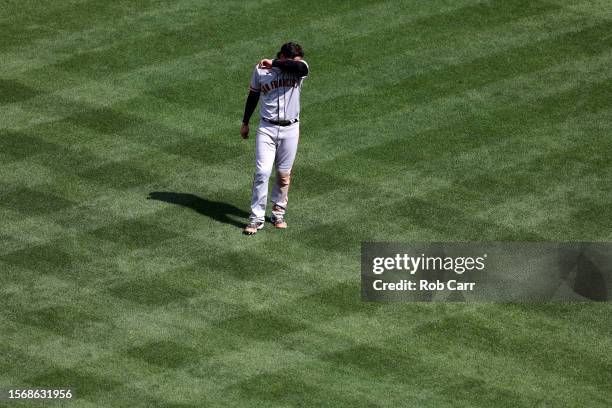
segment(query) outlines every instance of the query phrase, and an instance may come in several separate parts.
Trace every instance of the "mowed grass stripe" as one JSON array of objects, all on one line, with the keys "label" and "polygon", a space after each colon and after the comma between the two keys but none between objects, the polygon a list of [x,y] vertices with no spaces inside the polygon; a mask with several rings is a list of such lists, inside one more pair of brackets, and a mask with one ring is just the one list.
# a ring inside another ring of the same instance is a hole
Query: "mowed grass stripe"
[{"label": "mowed grass stripe", "polygon": [[[321,355],[322,359],[338,364],[337,371],[348,371],[347,366],[351,367],[351,376],[368,378],[371,384],[372,378],[382,381],[389,378],[391,383],[418,381],[413,375],[419,360],[423,366],[425,379],[433,375],[438,379],[453,372],[457,377],[450,381],[432,381],[432,386],[437,383],[442,388],[438,393],[455,392],[456,381],[463,382],[461,374],[477,382],[482,386],[510,390],[517,384],[516,390],[534,383],[550,386],[563,384],[566,380],[557,376],[557,372],[550,372],[544,366],[544,372],[534,373],[534,377],[515,376],[515,384],[510,385],[504,380],[496,385],[490,378],[483,376],[482,371],[478,369],[484,361],[492,357],[485,352],[486,356],[481,353],[485,350],[471,352],[468,348],[465,352],[473,361],[473,366],[464,367],[455,367],[457,357],[449,354],[452,350],[432,344],[424,347],[418,345],[405,349],[405,333],[402,337],[390,338],[385,337],[384,348],[375,350],[364,344],[332,353]],[[481,321],[477,316],[470,313],[458,313],[454,316],[445,316],[437,321],[446,322],[453,322],[461,328],[459,336],[467,336],[463,340],[472,348],[478,349],[482,347],[490,349],[497,334],[490,329],[496,325]],[[451,332],[448,327],[435,338],[451,346],[455,338],[449,336]],[[346,333],[347,326],[338,321],[329,321],[329,327],[335,327],[338,333]],[[407,353],[410,357],[412,369],[407,369],[399,363],[405,360]],[[518,395],[512,396],[507,392],[500,401],[511,399],[515,405]],[[499,369],[507,364],[507,360],[499,360],[491,370]],[[530,394],[532,398],[537,398],[539,390],[533,391],[521,390]],[[391,357],[400,354],[404,359],[393,360],[395,364],[391,363]],[[432,356],[435,363],[423,361],[426,356]],[[431,373],[431,366],[440,368],[441,372]],[[276,377],[284,378],[292,375],[282,372]],[[421,335],[425,330],[417,326],[415,331]],[[503,342],[506,336],[502,334],[497,340]],[[377,356],[377,361],[369,360],[368,356]],[[258,391],[264,391],[265,387],[261,384]],[[313,373],[313,368],[309,363],[309,372]],[[377,319],[371,319],[370,322],[374,325]],[[435,322],[425,327],[434,327]],[[602,400],[595,396],[595,402]],[[261,379],[266,373],[256,377]],[[559,399],[569,397],[564,395]],[[342,319],[347,323],[349,319]],[[477,320],[473,323],[470,319]],[[380,400],[385,400],[383,395]],[[435,348],[435,352],[429,348]]]},{"label": "mowed grass stripe", "polygon": [[[135,323],[143,329],[134,339],[135,344],[120,344],[115,357],[107,358],[109,351],[106,347],[93,353],[99,357],[94,366],[96,371],[102,369],[105,364],[116,367],[119,365],[123,374],[121,380],[106,376],[85,384],[78,381],[75,385],[81,389],[81,397],[87,398],[87,394],[83,388],[100,391],[109,391],[104,389],[100,390],[100,382],[112,383],[114,388],[129,382],[129,375],[135,375],[140,378],[149,370],[148,382],[173,387],[187,387],[200,390],[207,388],[204,382],[210,379],[196,379],[178,371],[176,373],[176,380],[168,382],[161,370],[167,371],[167,366],[183,371],[185,364],[193,365],[201,362],[201,358],[207,355],[209,349],[203,349],[205,354],[198,353],[195,348],[177,343],[175,337],[179,328],[175,325],[178,321],[176,316],[168,316],[166,326],[160,324],[159,316],[150,316],[136,315],[128,330],[135,330]],[[23,378],[26,382],[38,384],[42,381],[53,381],[70,381],[86,372],[91,372],[91,368],[84,367],[75,359],[75,366],[59,368],[55,364],[66,365],[61,355],[71,350],[66,348],[71,342],[80,353],[86,352],[81,344],[66,340],[59,345],[53,336],[46,341],[44,336],[40,343],[29,348],[37,355],[46,356],[56,356],[56,361],[54,365],[44,364],[48,367],[56,367],[46,370],[48,375],[43,374],[32,377]],[[39,310],[24,321],[39,327],[44,324],[55,332],[65,326],[64,315],[65,309],[54,308]],[[119,333],[116,326],[121,318],[116,319],[108,338],[123,339],[131,337],[129,333]],[[81,330],[73,331],[83,323],[82,319],[66,332],[71,337],[78,334],[80,340],[84,334]],[[158,340],[161,332],[175,340],[166,341]],[[152,332],[155,337],[148,343],[146,332]],[[62,353],[52,352],[57,346],[62,347]],[[190,333],[189,339],[199,338],[193,335],[197,333]],[[195,344],[201,350],[202,342]],[[198,330],[202,330],[202,325],[198,324]],[[155,333],[156,328],[163,331]],[[115,369],[109,372],[118,373]],[[190,349],[189,355],[184,354]],[[71,310],[81,310],[79,307]],[[162,354],[162,348],[167,351]]]},{"label": "mowed grass stripe", "polygon": [[[88,247],[83,240],[83,235],[77,239],[79,239],[78,247],[72,247],[70,251],[71,255],[69,258],[66,253],[61,253],[57,254],[58,260],[62,262],[56,265],[63,268],[59,276],[69,276],[76,281],[80,281],[85,284],[90,283],[93,287],[97,286],[96,282],[99,278],[95,275],[99,273],[104,273],[104,264],[100,265],[97,265],[92,269],[93,264],[88,263],[94,259],[88,259],[95,254],[95,241]],[[21,262],[19,263],[25,266],[30,266],[40,270],[45,269],[46,272],[52,274],[59,272],[53,269],[54,264],[48,262],[49,258],[49,255],[53,253],[53,246],[41,246],[29,249],[28,249],[23,253],[18,252],[18,253],[11,254],[4,260],[8,260],[11,262],[18,262],[20,259],[27,260],[26,263]],[[170,249],[169,255],[165,255],[157,253],[153,258],[153,260],[150,266],[157,269],[160,274],[167,273],[164,269],[160,269],[161,264],[156,264],[155,256],[159,257],[161,256],[160,260],[166,259],[163,256],[187,256],[192,255],[188,252],[178,253],[173,249]],[[121,229],[115,229],[123,223],[121,223],[112,225],[105,229],[110,233],[114,234],[107,237],[113,239],[113,236],[120,240],[116,244],[120,244],[123,239],[119,234],[123,233]],[[201,272],[205,273],[209,273],[211,267],[215,267],[218,261],[214,263],[212,259],[202,264],[202,266],[207,265],[206,269],[202,269]],[[108,246],[111,242],[109,240],[107,245],[98,248],[104,252],[117,251],[112,246]],[[228,270],[233,273],[229,275],[225,275],[226,268],[221,269],[222,276],[229,277],[235,272],[239,272],[242,265],[235,265],[236,271]],[[141,272],[148,269],[141,260],[136,265],[143,266],[138,268]],[[142,237],[143,243],[148,248],[151,243],[147,242],[148,238],[145,233]],[[108,234],[99,235],[99,230],[91,231],[102,238],[106,237]],[[55,243],[58,244],[66,245],[66,240],[61,239]],[[41,256],[43,257],[45,264],[37,263]],[[138,302],[139,300],[137,291],[134,296],[134,300]],[[139,230],[134,230],[133,234],[140,234]],[[148,284],[142,287],[144,292],[149,285]],[[83,249],[87,249],[91,251],[82,253]],[[252,262],[256,259],[252,256],[249,256]],[[252,276],[246,275],[247,279],[252,279]],[[118,260],[121,261],[122,257],[118,252],[119,257]],[[241,254],[236,254],[232,254],[232,258],[235,255],[239,257]],[[146,275],[147,279],[151,279],[151,275]],[[86,256],[82,260],[76,261],[83,256]],[[223,254],[219,259],[225,259]],[[128,291],[121,291],[124,293],[131,293]],[[124,239],[133,239],[128,236]],[[117,292],[120,297],[122,292]],[[88,262],[82,265],[83,260],[84,261]],[[171,266],[176,267],[176,265],[168,264]],[[152,247],[150,251],[155,251]],[[142,254],[146,257],[146,252]],[[155,252],[150,252],[152,256]],[[122,273],[121,268],[118,273]],[[196,249],[199,249],[195,243]],[[107,266],[113,266],[112,263]],[[127,265],[133,268],[133,265]],[[138,260],[138,258],[134,258],[134,260]],[[89,269],[81,269],[84,267]],[[192,247],[195,244],[191,243]],[[128,244],[128,251],[130,247]],[[237,276],[241,279],[243,277]],[[27,256],[23,256],[27,253]],[[64,269],[68,266],[68,269]]]},{"label": "mowed grass stripe", "polygon": [[[524,143],[517,148],[532,148],[518,153],[517,157],[508,163],[520,167],[531,161],[531,155],[545,154],[551,148],[554,155],[555,149],[566,150],[572,148],[581,141],[566,137],[560,147],[556,142],[563,136],[558,136],[553,141],[528,139],[530,132],[558,126],[569,119],[576,121],[583,115],[602,113],[610,109],[606,85],[610,79],[605,78],[599,81],[587,84],[581,83],[571,88],[562,90],[557,94],[551,94],[519,104],[497,108],[493,104],[486,114],[468,116],[462,121],[440,128],[413,134],[406,138],[395,140],[358,150],[352,153],[363,159],[384,160],[396,165],[398,169],[408,166],[418,165],[425,172],[456,171],[458,167],[466,165],[475,158],[469,156],[470,152],[478,153],[478,149],[485,148],[489,151],[496,148],[511,148],[513,144]],[[425,140],[440,141],[432,145],[429,150],[417,146],[426,146]],[[582,100],[580,108],[574,105],[575,100]],[[452,173],[458,178],[464,178],[464,174]],[[402,165],[402,159],[410,159],[409,163]],[[508,167],[503,167],[499,170],[506,171]],[[492,167],[497,163],[489,162]],[[605,141],[599,138],[600,144]]]},{"label": "mowed grass stripe", "polygon": [[[516,125],[516,119],[508,125],[508,115],[511,115],[517,101],[521,102],[519,98],[529,98],[524,106],[525,114],[532,112],[534,107],[538,107],[541,105],[540,101],[531,99],[537,94],[534,88],[541,77],[545,77],[547,71],[537,73],[539,74],[531,80],[535,83],[528,81],[522,80],[524,83],[523,88],[527,88],[533,92],[526,94],[519,91],[514,96],[511,91],[501,90],[508,85],[508,81],[504,81],[499,85],[493,87],[489,87],[484,94],[486,95],[487,107],[490,111],[485,110],[486,114],[479,113],[477,116],[470,112],[468,117],[457,123],[452,123],[447,127],[439,129],[435,128],[421,134],[428,137],[418,138],[419,132],[405,131],[408,135],[406,140],[400,141],[390,141],[384,144],[391,155],[381,155],[371,154],[376,152],[377,146],[367,147],[360,156],[362,165],[371,161],[373,166],[369,168],[371,172],[383,171],[379,179],[380,183],[384,183],[388,178],[383,169],[377,170],[373,167],[379,156],[386,162],[385,166],[389,169],[400,170],[407,170],[410,163],[402,164],[402,157],[410,162],[413,162],[413,156],[421,151],[419,145],[426,145],[429,137],[434,136],[435,138],[463,133],[466,130],[462,138],[466,143],[453,146],[453,149],[465,150],[466,158],[457,163],[456,158],[450,156],[455,156],[455,151],[450,155],[436,148],[419,164],[426,165],[433,170],[440,165],[447,167],[452,164],[458,166],[467,164],[470,159],[469,152],[473,150],[473,154],[478,154],[482,140],[474,135],[471,122],[484,123],[490,123],[490,125],[479,125],[478,134],[485,134],[491,130],[497,138],[486,138],[487,145],[481,145],[488,150],[491,143],[499,149],[508,145],[509,140],[507,135],[503,133],[504,129],[508,128],[514,136],[521,136],[521,132],[524,128],[520,126],[515,129]],[[569,101],[574,97],[580,95],[587,98],[587,105],[585,110],[599,109],[605,109],[605,105],[606,101],[600,98],[605,98],[606,92],[604,84],[605,78],[601,83],[593,85],[588,89],[595,90],[594,96],[590,96],[587,90],[578,91],[578,88],[560,95],[565,100]],[[380,125],[376,124],[373,126],[365,126],[363,127],[371,132],[376,132],[377,138],[372,140],[378,140],[386,135],[396,135],[404,133],[401,128],[397,129],[395,119],[402,115],[395,112],[380,119]],[[337,167],[333,170],[340,170],[343,169],[335,165],[333,161],[338,159],[342,162],[344,158],[348,159],[352,157],[353,153],[352,149],[348,148],[346,153],[337,157],[333,157],[328,161],[327,157],[323,169],[324,174],[330,173],[332,167]],[[513,101],[513,105],[509,108],[505,108],[497,112],[495,110],[495,99],[499,99],[499,104],[504,104],[508,101]],[[348,179],[349,183],[358,178],[355,172],[349,172],[341,175]],[[478,104],[483,104],[477,97],[471,93],[457,98],[457,101],[467,97],[474,98]],[[542,87],[547,84],[537,85],[537,92],[551,92],[549,88]],[[549,103],[556,103],[554,94],[546,97],[545,101]],[[602,73],[599,72],[590,74],[589,79],[597,79]],[[507,112],[506,118],[496,118],[495,114]],[[413,140],[414,149],[408,148],[401,149],[401,146],[410,144]],[[581,84],[583,80],[579,75],[576,79]],[[501,130],[496,130],[498,123],[502,126]],[[316,157],[316,151],[313,152],[306,152]],[[573,107],[566,105],[566,109],[573,110]],[[550,119],[551,125],[557,119]],[[401,126],[411,127],[410,123]],[[437,106],[444,106],[441,101]],[[347,140],[354,138],[351,134]],[[596,63],[601,67],[600,60]],[[586,60],[592,65],[591,60]],[[564,87],[570,84],[562,84]],[[589,103],[588,97],[592,99]],[[566,112],[562,111],[559,113],[563,114]],[[389,126],[384,124],[389,122]],[[353,146],[358,146],[361,144],[356,144]],[[571,75],[570,71],[566,74]],[[440,137],[437,133],[441,133]]]},{"label": "mowed grass stripe", "polygon": [[[203,7],[202,3],[192,2],[196,10],[191,10],[189,20],[155,30],[151,30],[151,18],[143,18],[144,34],[138,35],[138,25],[128,19],[130,32],[124,33],[128,40],[115,40],[123,37],[116,33],[116,27],[101,26],[93,29],[103,30],[107,35],[101,47],[95,44],[90,45],[93,50],[82,49],[79,53],[67,59],[58,61],[52,64],[67,70],[84,73],[98,77],[136,68],[143,64],[154,69],[155,65],[180,56],[188,56],[203,50],[219,48],[230,42],[244,41],[253,37],[263,39],[260,28],[263,24],[273,28],[275,22],[282,18],[292,25],[304,24],[320,19],[320,7],[325,7],[325,2],[318,6],[314,3],[306,10],[297,10],[298,5],[288,4],[281,5],[271,1],[268,7],[260,7],[255,3],[234,2],[221,11],[214,7]],[[356,7],[356,3],[335,5],[331,14],[341,14]],[[126,53],[125,49],[140,49],[140,54]],[[272,36],[268,33],[267,37],[283,38],[285,34],[279,32]],[[44,75],[44,65],[38,68],[38,76]],[[224,24],[225,19],[231,19],[234,23],[230,25]],[[185,15],[178,14],[177,18],[184,19]],[[164,14],[163,8],[157,14]],[[171,19],[167,13],[164,19]]]},{"label": "mowed grass stripe", "polygon": [[[174,366],[174,362],[164,360],[170,357],[170,355],[159,361],[154,360],[150,360],[150,358],[162,358],[158,355],[159,347],[168,347],[173,350],[174,355],[181,360],[175,362],[178,364],[182,365],[186,363],[193,363],[199,360],[187,362],[181,356],[186,349],[186,348],[174,342],[165,342],[166,346],[163,346],[164,342],[154,341],[154,342],[146,344],[147,351],[141,346],[131,348],[127,350],[128,354],[133,355],[136,359],[144,358],[144,361],[155,366],[161,364]],[[66,375],[68,379],[77,374],[77,367],[66,370],[52,370],[53,375],[56,375],[62,378]],[[125,366],[126,362],[122,357],[121,359],[115,362],[115,365],[119,363],[123,368],[124,373],[129,372],[131,368]],[[153,320],[151,321],[144,326],[149,330],[156,325]],[[117,381],[106,378],[104,381],[120,384]],[[253,345],[245,346],[245,350],[252,349]],[[178,386],[180,384],[168,384],[167,380],[164,380],[167,385]],[[198,370],[205,370],[206,364],[204,366],[200,366]],[[192,349],[192,357],[196,357],[197,355]],[[156,382],[155,377],[149,381],[152,382]],[[57,375],[56,371],[61,371],[61,375]],[[93,382],[92,386],[96,386],[97,382]],[[136,367],[141,371],[142,371],[142,367]],[[188,382],[193,384],[193,379]],[[36,349],[40,349],[43,347],[39,347]],[[49,377],[50,379],[51,374],[50,372]],[[184,379],[180,380],[184,382]],[[201,383],[199,387],[201,389]]]},{"label": "mowed grass stripe", "polygon": [[[598,26],[590,27],[576,33],[565,34],[559,37],[492,54],[461,64],[448,66],[441,70],[433,70],[426,73],[407,78],[398,84],[381,84],[374,92],[334,98],[335,115],[322,115],[323,103],[316,106],[310,106],[310,114],[316,117],[326,118],[323,126],[331,124],[331,120],[340,118],[349,126],[364,120],[361,113],[367,108],[369,113],[372,108],[377,109],[368,116],[375,122],[378,117],[398,110],[391,108],[401,106],[410,111],[434,100],[445,98],[503,80],[553,67],[572,58],[593,57],[608,50],[612,45],[612,40],[603,43],[600,38],[608,29],[608,23]],[[541,48],[550,58],[536,58]],[[332,142],[341,143],[348,138],[341,139],[332,134]],[[385,132],[378,132],[376,139],[368,138],[376,141],[385,136]],[[354,138],[363,135],[357,132],[349,140],[354,146]],[[555,47],[558,54],[551,54]],[[343,132],[335,135],[344,136]],[[592,52],[584,51],[590,48]]]},{"label": "mowed grass stripe", "polygon": [[[121,350],[125,341],[141,343],[160,335],[170,338],[178,331],[195,334],[204,330],[210,335],[211,329],[205,330],[204,320],[193,319],[182,322],[172,311],[166,313],[163,308],[153,311],[143,307],[134,309],[123,302],[116,303],[107,310],[112,303],[112,298],[108,298],[108,304],[99,302],[105,297],[95,296],[95,304],[85,304],[88,300],[87,290],[79,294],[75,292],[70,298],[63,301],[68,303],[67,307],[56,307],[52,295],[47,299],[37,299],[36,292],[31,293],[34,304],[23,299],[23,307],[30,310],[27,314],[20,310],[15,318],[17,323],[31,325],[42,330],[67,336],[74,340],[94,342],[104,341],[104,348],[108,351],[108,340],[116,344],[111,348]],[[294,329],[287,332],[289,320],[285,319],[281,326],[277,317],[267,317],[262,313],[253,313],[246,315],[242,312],[237,314],[235,318],[223,317],[219,327],[223,330],[230,330],[240,336],[236,339],[273,339],[265,328],[272,324],[276,333],[291,333]],[[90,330],[86,330],[92,323],[100,327],[104,324],[106,328],[104,336],[97,336]],[[87,318],[83,319],[64,321],[68,314],[78,311],[84,316],[88,309]],[[237,332],[245,324],[258,328],[256,332]],[[129,333],[136,329],[140,337],[132,339]],[[296,325],[297,330],[305,328],[303,324]],[[184,305],[176,311],[184,313]],[[50,303],[55,306],[47,307],[43,304]],[[163,306],[156,302],[154,306]],[[187,337],[186,341],[191,341],[191,337]],[[210,319],[202,314],[202,318]]]},{"label": "mowed grass stripe", "polygon": [[[504,108],[486,118],[478,118],[483,131],[476,134],[470,132],[461,137],[466,143],[445,144],[441,147],[430,143],[434,140],[456,139],[463,129],[474,130],[474,118],[468,117],[465,123],[414,135],[404,141],[394,141],[382,146],[377,146],[356,152],[361,161],[381,161],[395,163],[393,172],[409,171],[414,167],[420,169],[419,174],[445,177],[452,186],[451,191],[432,191],[433,198],[439,202],[440,193],[465,198],[457,206],[466,208],[466,212],[478,213],[478,206],[494,204],[489,200],[505,201],[508,194],[530,195],[535,194],[542,195],[540,186],[551,181],[545,180],[532,181],[530,175],[543,164],[551,161],[567,167],[568,160],[556,158],[561,154],[570,154],[582,141],[563,139],[563,145],[542,150],[537,138],[531,141],[526,139],[533,132],[536,125],[547,125],[539,119],[546,116],[549,126],[558,124],[561,129],[564,121],[571,123],[592,109],[607,109],[605,81],[586,87],[580,86],[557,95],[549,95],[541,100],[530,101],[522,107]],[[478,144],[483,143],[478,134],[487,135],[487,150],[498,149],[506,154],[516,152],[516,158],[508,162],[512,167],[504,166],[496,171],[497,163],[489,163],[488,167],[481,167],[481,161],[468,155],[465,159],[457,160],[457,155],[472,151],[477,155],[481,152],[464,148],[478,140]],[[482,189],[487,187],[500,191],[490,191],[486,202],[475,201],[476,208],[466,207],[466,200],[482,198]],[[571,112],[575,109],[571,104],[580,95],[590,98],[583,104],[585,111]],[[423,154],[422,146],[427,146],[427,140],[434,149],[415,161],[416,152]],[[568,183],[556,170],[551,175],[554,183]],[[509,185],[502,175],[508,173],[517,174],[513,185]],[[333,174],[334,161],[323,167],[323,174]],[[524,120],[534,109],[541,113],[534,121]],[[592,167],[582,170],[590,174],[603,170]],[[341,187],[357,182],[352,181],[336,183]],[[464,172],[457,169],[472,166],[472,171]],[[310,169],[306,169],[301,177],[310,177]],[[517,109],[519,114],[513,122],[509,125],[507,120],[512,120]],[[327,201],[320,197],[309,201]],[[372,216],[377,213],[378,208],[371,209]],[[400,164],[402,159],[408,160],[404,166]],[[317,204],[305,203],[306,208]],[[448,147],[459,150],[449,152]],[[353,157],[353,152],[343,157]],[[510,125],[511,133],[505,130]],[[397,191],[398,195],[403,196],[402,192]],[[358,212],[362,218],[364,212]],[[397,201],[404,201],[404,196]],[[503,122],[505,127],[499,127]],[[443,189],[449,189],[443,184]],[[366,208],[360,209],[367,212]]]},{"label": "mowed grass stripe", "polygon": [[[442,130],[449,132],[457,127],[457,133],[470,126],[470,121],[482,122],[484,118],[490,125],[480,125],[479,131],[487,131],[495,125],[496,115],[503,114],[499,121],[500,126],[505,126],[512,130],[518,120],[511,115],[517,104],[527,113],[547,108],[536,98],[544,96],[545,100],[552,104],[557,103],[555,92],[560,92],[565,101],[570,101],[572,97],[581,97],[588,104],[580,109],[587,111],[606,109],[606,89],[604,85],[606,72],[602,70],[610,59],[609,53],[599,57],[582,60],[581,64],[557,66],[536,73],[521,77],[514,89],[510,88],[510,84],[515,81],[506,80],[472,91],[467,91],[451,98],[441,99],[410,112],[394,111],[379,118],[372,124],[361,124],[365,134],[376,131],[376,137],[364,140],[347,148],[345,158],[351,156],[355,148],[366,149],[362,159],[367,159],[367,149],[376,149],[378,145],[394,146],[395,140],[406,139],[403,143],[409,143],[420,132],[427,131],[433,133]],[[435,111],[446,111],[451,115],[440,115],[445,122],[443,127],[436,127],[425,120]],[[322,137],[313,142],[312,137],[304,139],[310,149],[316,147],[318,143],[326,143],[327,137]],[[589,87],[596,93],[590,96],[587,90],[581,90],[586,81],[599,81]],[[466,99],[474,101],[472,107],[462,109],[459,103]],[[471,143],[464,144],[457,148],[473,147],[481,139],[473,137]],[[577,109],[570,104],[564,103],[565,109],[571,112]],[[360,125],[353,122],[347,124],[353,132]],[[398,160],[392,160],[386,165],[395,166],[402,166]],[[493,141],[503,144],[508,142],[506,136]],[[591,68],[590,72],[584,73],[582,64],[588,64]],[[437,165],[435,154],[426,158]],[[419,153],[419,149],[406,150],[407,154]],[[457,112],[462,114],[457,116],[459,120],[448,120]],[[407,116],[407,120],[397,125],[398,120],[403,116]],[[335,129],[328,132],[332,135],[339,130],[340,124]],[[392,136],[394,140],[383,142],[387,136]],[[352,141],[356,138],[352,134],[345,139]],[[310,150],[304,154],[315,154],[317,150]],[[552,124],[555,120],[546,118]],[[402,150],[395,150],[397,156]],[[344,175],[351,178],[351,172]],[[573,85],[575,89],[567,91]],[[443,157],[439,161],[443,161],[447,158]],[[426,125],[420,128],[422,122]],[[332,156],[331,160],[338,159]],[[511,132],[516,135],[516,131]]]},{"label": "mowed grass stripe", "polygon": [[[513,47],[526,41],[533,41],[554,35],[559,30],[567,30],[563,23],[576,23],[576,17],[570,17],[557,8],[535,6],[523,14],[520,8],[510,5],[515,12],[503,19],[497,18],[502,14],[497,14],[488,3],[480,3],[437,14],[423,16],[405,21],[401,26],[385,25],[375,32],[366,31],[354,37],[342,38],[330,43],[325,42],[321,47],[314,47],[313,52],[322,65],[318,73],[317,82],[325,84],[314,99],[312,95],[308,100],[323,98],[336,94],[346,88],[350,92],[365,88],[374,88],[382,81],[392,80],[397,81],[406,76],[421,72],[434,70],[457,61],[463,61],[471,55],[487,55],[494,51]],[[555,23],[554,30],[542,31],[532,21]],[[454,25],[447,31],[441,31],[436,28],[443,22],[457,21],[462,23]],[[469,23],[463,24],[466,20],[472,22],[478,20],[479,31],[476,42],[474,32],[465,29],[473,26]],[[343,65],[350,75],[336,76],[333,67]],[[347,42],[360,43],[361,47],[346,47]],[[376,44],[385,44],[385,47],[376,47]],[[389,54],[387,46],[395,51]]]},{"label": "mowed grass stripe", "polygon": [[[38,38],[31,36],[24,36],[23,43],[11,43],[9,49],[18,51],[23,54],[34,54],[39,55],[47,53],[60,54],[62,50],[69,48],[77,51],[94,48],[109,47],[109,39],[112,35],[116,35],[120,38],[126,36],[134,38],[150,35],[152,30],[167,31],[193,25],[194,14],[207,14],[210,18],[214,14],[221,14],[225,12],[200,2],[189,0],[168,2],[156,2],[148,1],[148,7],[144,7],[144,2],[137,3],[131,2],[114,1],[109,4],[117,14],[109,17],[113,21],[112,25],[94,13],[87,13],[87,17],[93,21],[80,19],[71,21],[72,27],[64,27],[63,31],[51,32],[42,38]],[[53,22],[58,19],[49,13],[50,8],[37,8],[27,13],[26,19]],[[62,14],[68,6],[71,12],[76,14],[85,12],[82,7],[90,7],[91,1],[85,2],[81,1],[77,6],[64,4],[62,8],[52,14]],[[244,6],[238,2],[226,2],[228,7]],[[43,11],[47,14],[40,16],[34,16],[32,11]],[[245,6],[244,11],[257,6],[253,3]],[[14,11],[22,11],[26,8],[21,7]],[[20,28],[24,32],[30,31],[21,26]],[[84,24],[79,27],[75,24]],[[117,3],[128,3],[122,5]]]},{"label": "mowed grass stripe", "polygon": [[[170,2],[147,2],[150,7],[141,7],[143,2],[133,3],[119,0],[111,3],[114,11],[118,14],[112,17],[113,25],[103,22],[95,25],[95,21],[105,21],[97,14],[88,13],[85,17],[72,22],[87,22],[86,26],[73,26],[74,31],[65,30],[59,33],[55,30],[49,30],[45,25],[33,24],[29,26],[16,28],[12,34],[20,36],[20,41],[7,42],[7,51],[3,52],[11,61],[2,65],[5,74],[14,75],[25,70],[30,70],[32,66],[40,69],[51,64],[57,64],[66,59],[65,49],[73,50],[74,56],[67,58],[74,58],[92,53],[92,49],[97,49],[99,53],[104,49],[108,49],[125,38],[131,38],[131,44],[123,43],[133,47],[137,41],[155,36],[155,32],[163,32],[166,37],[175,40],[195,40],[199,35],[201,40],[214,38],[222,30],[230,30],[220,33],[225,35],[233,31],[229,26],[219,23],[215,24],[216,20],[226,18],[228,13],[236,13],[238,17],[244,19],[249,15],[253,15],[259,7],[256,3],[227,2],[225,11],[216,7],[193,1]],[[61,15],[46,17],[48,23],[63,22]],[[84,13],[83,8],[73,7],[72,13]],[[220,36],[211,46],[218,46],[224,36]],[[36,30],[44,27],[48,30],[44,36]],[[164,42],[157,45],[168,50]],[[256,27],[245,22],[244,27]],[[185,41],[181,45],[192,44]],[[153,43],[149,41],[146,48]]]}]

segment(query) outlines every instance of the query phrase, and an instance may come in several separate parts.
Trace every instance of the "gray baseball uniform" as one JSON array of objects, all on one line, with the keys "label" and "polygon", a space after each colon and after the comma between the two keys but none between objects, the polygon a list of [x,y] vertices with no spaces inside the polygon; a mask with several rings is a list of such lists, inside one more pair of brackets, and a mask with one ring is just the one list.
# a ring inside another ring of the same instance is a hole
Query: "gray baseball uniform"
[{"label": "gray baseball uniform", "polygon": [[[256,65],[253,73],[249,88],[252,92],[260,92],[260,113],[261,117],[256,135],[256,170],[253,183],[250,220],[254,222],[264,222],[268,190],[268,182],[274,166],[276,170],[276,181],[272,191],[273,217],[283,218],[287,207],[290,174],[297,151],[299,136],[300,97],[304,76],[274,66],[270,69],[263,69]],[[306,61],[302,61],[308,67]]]}]

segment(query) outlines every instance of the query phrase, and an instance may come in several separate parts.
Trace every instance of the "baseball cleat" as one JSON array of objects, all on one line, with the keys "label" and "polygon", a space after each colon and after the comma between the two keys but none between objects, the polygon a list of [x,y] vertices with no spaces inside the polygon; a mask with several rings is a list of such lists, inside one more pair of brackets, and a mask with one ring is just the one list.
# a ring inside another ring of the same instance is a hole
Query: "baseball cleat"
[{"label": "baseball cleat", "polygon": [[287,224],[284,218],[272,218],[272,222],[275,227],[279,229],[283,229],[287,228]]},{"label": "baseball cleat", "polygon": [[259,230],[263,229],[265,223],[261,222],[252,222],[246,226],[243,230],[244,235],[253,235]]}]

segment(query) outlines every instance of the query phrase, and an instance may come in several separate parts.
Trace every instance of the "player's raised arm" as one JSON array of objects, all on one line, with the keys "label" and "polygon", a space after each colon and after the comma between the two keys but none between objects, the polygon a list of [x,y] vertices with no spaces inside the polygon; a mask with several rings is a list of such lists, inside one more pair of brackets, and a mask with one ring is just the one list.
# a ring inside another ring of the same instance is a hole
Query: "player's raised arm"
[{"label": "player's raised arm", "polygon": [[270,69],[274,67],[281,69],[282,71],[296,74],[301,77],[308,76],[308,65],[304,62],[299,59],[299,56],[294,59],[282,58],[272,60],[270,59],[264,59],[260,61],[259,66],[263,69]]},{"label": "player's raised arm", "polygon": [[283,71],[297,74],[298,76],[303,77],[308,75],[308,68],[307,64],[300,60],[295,59],[274,59],[272,62],[272,67],[276,67],[281,69]]}]

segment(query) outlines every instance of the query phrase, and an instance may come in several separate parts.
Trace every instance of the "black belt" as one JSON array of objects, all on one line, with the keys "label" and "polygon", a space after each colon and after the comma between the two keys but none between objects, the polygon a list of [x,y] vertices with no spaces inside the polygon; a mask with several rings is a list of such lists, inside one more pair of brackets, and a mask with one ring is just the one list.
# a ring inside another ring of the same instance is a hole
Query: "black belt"
[{"label": "black belt", "polygon": [[262,117],[262,121],[263,120],[271,124],[279,126],[288,126],[298,122],[298,120],[297,118],[292,120],[284,120],[278,121]]}]

